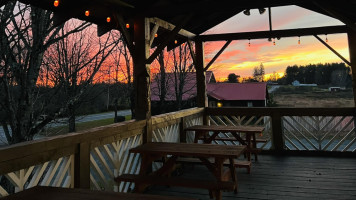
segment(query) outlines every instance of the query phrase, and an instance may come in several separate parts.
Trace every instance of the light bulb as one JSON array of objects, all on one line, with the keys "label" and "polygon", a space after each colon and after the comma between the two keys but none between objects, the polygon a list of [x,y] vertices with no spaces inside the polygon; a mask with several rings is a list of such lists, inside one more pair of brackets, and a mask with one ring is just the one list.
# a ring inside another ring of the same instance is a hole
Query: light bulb
[{"label": "light bulb", "polygon": [[57,0],[54,1],[54,6],[57,7],[59,6],[59,1]]},{"label": "light bulb", "polygon": [[109,17],[108,16],[106,20],[108,23],[111,22],[111,18]]},{"label": "light bulb", "polygon": [[90,11],[88,10],[85,11],[85,16],[89,17],[88,16],[90,15]]}]

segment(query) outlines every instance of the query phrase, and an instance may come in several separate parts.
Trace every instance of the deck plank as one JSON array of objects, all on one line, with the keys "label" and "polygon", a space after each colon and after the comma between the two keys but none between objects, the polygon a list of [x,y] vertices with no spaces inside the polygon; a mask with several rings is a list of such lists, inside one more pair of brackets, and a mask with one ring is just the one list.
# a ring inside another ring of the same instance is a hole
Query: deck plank
[{"label": "deck plank", "polygon": [[[237,169],[238,174],[239,192],[237,195],[232,192],[223,192],[223,200],[249,199],[255,199],[259,200],[266,199],[286,199],[290,200],[309,199],[356,199],[356,158],[350,158],[321,157],[281,156],[261,155],[258,162],[253,162],[251,174],[246,174],[246,169]],[[206,190],[192,189],[174,187],[154,186],[147,192],[151,194],[156,194],[196,198],[204,200],[208,200],[209,196]],[[212,178],[208,171],[204,170],[204,166],[183,166],[181,176],[206,178],[207,179]]]}]

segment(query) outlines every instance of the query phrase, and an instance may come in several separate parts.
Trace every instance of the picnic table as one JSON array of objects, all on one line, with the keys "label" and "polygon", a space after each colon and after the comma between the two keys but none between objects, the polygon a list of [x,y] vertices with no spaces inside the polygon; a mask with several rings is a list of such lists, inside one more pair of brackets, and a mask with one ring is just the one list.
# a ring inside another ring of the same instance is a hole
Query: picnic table
[{"label": "picnic table", "polygon": [[[195,133],[194,143],[198,143],[198,140],[203,140],[204,143],[210,143],[214,140],[227,141],[237,141],[243,145],[247,145],[248,161],[252,160],[251,159],[251,152],[254,152],[255,156],[255,160],[257,161],[257,150],[258,152],[257,145],[256,134],[262,134],[264,127],[258,126],[214,126],[200,125],[196,125],[184,129],[185,133],[188,131],[194,131]],[[223,137],[225,138],[216,137],[221,133],[231,133],[234,138]],[[245,138],[240,137],[240,133],[246,134]],[[209,132],[213,132],[213,134],[209,136]]]},{"label": "picnic table", "polygon": [[[141,154],[141,165],[139,175],[125,174],[118,177],[117,181],[128,181],[136,183],[136,190],[141,193],[147,186],[156,184],[161,185],[168,185],[186,187],[208,189],[211,197],[215,196],[217,200],[222,200],[222,194],[221,190],[234,190],[237,194],[237,179],[234,164],[234,159],[239,157],[246,150],[246,146],[227,146],[210,144],[182,143],[172,143],[155,142],[144,144],[130,150],[130,153],[137,153]],[[208,169],[214,176],[215,180],[210,181],[202,180],[183,179],[179,177],[169,177],[169,175],[173,170],[177,160],[180,157],[191,157],[198,158]],[[163,157],[167,158],[162,167],[154,172],[150,173],[150,168],[155,160],[162,158]],[[227,180],[224,171],[224,163],[227,159],[229,161],[228,170],[228,174],[232,181]],[[210,158],[214,158],[212,163]]]},{"label": "picnic table", "polygon": [[124,200],[195,200],[189,198],[171,197],[154,195],[150,195],[127,193],[122,193],[102,191],[96,191],[87,189],[69,188],[50,187],[42,186],[38,186],[1,198],[3,200],[64,200],[119,200],[117,199]]}]

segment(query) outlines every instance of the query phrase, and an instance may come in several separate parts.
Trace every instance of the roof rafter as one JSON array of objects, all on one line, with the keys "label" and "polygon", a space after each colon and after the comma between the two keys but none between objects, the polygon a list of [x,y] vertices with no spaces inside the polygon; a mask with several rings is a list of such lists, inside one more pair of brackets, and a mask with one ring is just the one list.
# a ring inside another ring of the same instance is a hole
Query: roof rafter
[{"label": "roof rafter", "polygon": [[342,60],[347,64],[350,66],[351,66],[351,62],[349,61],[340,54],[333,48],[319,37],[320,36],[315,35],[313,36],[317,39],[329,49]]},{"label": "roof rafter", "polygon": [[151,64],[154,60],[162,51],[167,45],[181,30],[184,25],[191,19],[192,15],[187,15],[184,20],[182,20],[180,24],[174,27],[173,29],[167,36],[157,47],[153,53],[151,55],[146,61],[147,64]]},{"label": "roof rafter", "polygon": [[[150,23],[157,25],[159,25],[159,27],[161,27],[167,30],[172,31],[176,26],[172,24],[161,19],[154,17],[156,18],[149,18]],[[195,34],[183,29],[180,29],[178,33],[180,35],[189,39],[194,39],[192,38],[196,37],[196,34]]]},{"label": "roof rafter", "polygon": [[293,29],[277,30],[269,31],[247,32],[233,33],[221,34],[217,34],[203,35],[197,36],[203,41],[210,41],[237,40],[260,39],[286,37],[309,36],[323,34],[330,34],[347,33],[347,26],[343,25],[339,26],[331,26],[321,27],[309,28]]},{"label": "roof rafter", "polygon": [[333,8],[332,6],[325,2],[320,3],[316,1],[313,1],[313,3],[326,12],[335,18],[339,20],[348,26],[353,30],[356,31],[356,27],[355,22],[350,19],[345,15],[344,14],[339,12],[334,9]]}]

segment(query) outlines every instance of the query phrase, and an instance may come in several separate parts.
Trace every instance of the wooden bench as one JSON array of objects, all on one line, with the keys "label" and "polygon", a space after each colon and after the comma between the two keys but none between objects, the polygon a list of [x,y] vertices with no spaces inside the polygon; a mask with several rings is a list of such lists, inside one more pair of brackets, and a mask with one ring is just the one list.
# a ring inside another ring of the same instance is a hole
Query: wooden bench
[{"label": "wooden bench", "polygon": [[[245,168],[247,169],[247,173],[250,174],[251,172],[251,161],[245,160],[236,160],[234,166],[238,168]],[[186,164],[202,164],[202,163],[199,159],[195,158],[181,157],[177,159],[177,163]],[[229,161],[225,161],[224,164],[224,165],[228,166],[229,165]],[[161,162],[161,160],[156,160],[159,162]],[[212,162],[212,159],[209,160]]]},{"label": "wooden bench", "polygon": [[211,198],[216,197],[218,200],[218,195],[214,195],[219,191],[224,190],[229,191],[233,191],[235,188],[235,184],[231,181],[226,181],[204,180],[190,179],[179,177],[152,176],[148,175],[123,174],[115,178],[115,181],[119,184],[122,182],[135,182],[136,186],[135,190],[142,193],[141,188],[145,188],[148,185],[159,185],[168,186],[185,187],[194,188],[207,189],[209,190],[209,194]]}]

